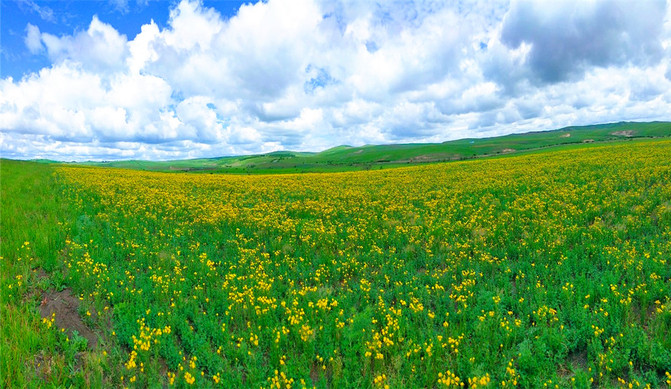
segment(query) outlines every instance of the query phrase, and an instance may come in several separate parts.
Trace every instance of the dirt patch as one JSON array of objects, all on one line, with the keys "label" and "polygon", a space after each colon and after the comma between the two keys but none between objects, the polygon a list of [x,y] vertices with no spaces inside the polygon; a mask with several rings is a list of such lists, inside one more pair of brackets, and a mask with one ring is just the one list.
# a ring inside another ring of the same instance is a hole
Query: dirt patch
[{"label": "dirt patch", "polygon": [[560,135],[561,138],[567,138],[571,137],[571,134],[569,133],[564,134]]},{"label": "dirt patch", "polygon": [[37,372],[38,376],[48,383],[58,365],[58,361],[54,359],[62,359],[64,356],[55,356],[48,354],[45,350],[41,350],[40,352],[36,354],[33,363],[33,369]]},{"label": "dirt patch", "polygon": [[48,274],[46,272],[43,268],[40,267],[33,270],[35,274],[38,281],[43,279],[48,278]]},{"label": "dirt patch", "polygon": [[357,151],[356,151],[352,153],[354,155],[363,153],[364,150],[362,149]]},{"label": "dirt patch", "polygon": [[312,381],[313,385],[317,385],[320,379],[320,367],[315,363],[313,363],[310,369],[310,373],[309,374]]},{"label": "dirt patch", "polygon": [[89,348],[91,349],[95,348],[98,342],[98,338],[96,334],[83,323],[78,313],[78,309],[80,301],[77,297],[73,296],[70,289],[65,289],[59,292],[54,291],[46,292],[39,307],[40,314],[44,318],[51,318],[55,312],[55,320],[54,324],[59,328],[64,328],[70,332],[77,331],[79,335],[87,339]]},{"label": "dirt patch", "polygon": [[585,139],[581,142],[584,143],[593,143],[594,141],[594,139]]},{"label": "dirt patch", "polygon": [[584,348],[580,350],[575,350],[570,353],[567,358],[571,366],[574,370],[581,369],[587,369],[587,352]]},{"label": "dirt patch", "polygon": [[429,162],[434,161],[437,159],[433,156],[429,155],[420,155],[410,159],[411,162]]},{"label": "dirt patch", "polygon": [[565,362],[557,367],[557,375],[565,379],[575,376],[576,372],[587,369],[587,353],[585,349],[581,350],[576,350],[572,351],[568,354]]},{"label": "dirt patch", "polygon": [[631,137],[634,135],[634,131],[632,130],[624,130],[622,131],[616,131],[611,133],[611,135],[627,137]]},{"label": "dirt patch", "polygon": [[514,152],[517,150],[510,148],[506,148],[501,151],[504,153],[509,153]]}]

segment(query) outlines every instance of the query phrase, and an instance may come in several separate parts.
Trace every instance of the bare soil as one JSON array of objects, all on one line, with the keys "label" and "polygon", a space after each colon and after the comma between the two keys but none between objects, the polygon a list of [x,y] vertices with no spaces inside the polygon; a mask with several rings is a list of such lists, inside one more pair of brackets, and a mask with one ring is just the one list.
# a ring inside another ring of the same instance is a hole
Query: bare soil
[{"label": "bare soil", "polygon": [[40,313],[43,318],[51,318],[55,312],[55,320],[54,324],[59,328],[64,328],[70,332],[77,331],[79,335],[87,339],[89,348],[91,349],[95,348],[98,342],[98,337],[94,332],[83,323],[78,313],[78,309],[80,301],[77,297],[73,296],[70,289],[65,289],[59,292],[53,291],[45,292],[39,308]]},{"label": "bare soil", "polygon": [[419,155],[409,159],[412,162],[429,162],[434,161],[436,160],[435,156],[429,155]]}]

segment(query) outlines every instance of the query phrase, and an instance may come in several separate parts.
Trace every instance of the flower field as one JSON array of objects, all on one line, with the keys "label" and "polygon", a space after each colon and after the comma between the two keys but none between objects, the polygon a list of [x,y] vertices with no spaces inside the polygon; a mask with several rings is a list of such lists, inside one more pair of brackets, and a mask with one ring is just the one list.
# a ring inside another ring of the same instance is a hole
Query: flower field
[{"label": "flower field", "polygon": [[[538,153],[519,156],[374,171],[318,174],[258,175],[167,174],[115,169],[62,166],[53,171],[61,202],[69,207],[71,216],[61,221],[64,234],[57,257],[46,264],[35,260],[28,268],[42,267],[56,275],[45,288],[70,288],[80,299],[79,316],[102,340],[94,349],[82,353],[101,360],[86,362],[101,386],[296,387],[610,387],[668,387],[671,383],[671,141],[645,141]],[[34,272],[2,284],[6,304],[20,304]],[[63,332],[46,317],[35,330],[52,338],[52,355],[66,348]],[[29,242],[10,255],[3,249],[4,258],[28,258]]]}]

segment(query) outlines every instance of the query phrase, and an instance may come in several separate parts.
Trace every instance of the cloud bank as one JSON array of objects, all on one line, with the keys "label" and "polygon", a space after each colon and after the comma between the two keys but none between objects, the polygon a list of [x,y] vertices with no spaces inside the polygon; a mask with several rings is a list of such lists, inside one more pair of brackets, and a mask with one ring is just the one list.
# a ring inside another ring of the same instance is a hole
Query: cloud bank
[{"label": "cloud bank", "polygon": [[458,4],[425,1],[384,3],[310,0],[280,1],[243,5],[230,20],[197,1],[184,0],[173,7],[165,29],[149,20],[135,37],[123,36],[112,26],[94,16],[87,30],[64,36],[49,35],[30,23],[25,30],[25,45],[33,55],[46,56],[53,65],[19,79],[0,79],[0,145],[3,157],[70,160],[143,158],[167,159],[265,152],[283,149],[318,150],[342,144],[439,141],[622,120],[671,120],[671,5],[663,1],[481,2]]}]

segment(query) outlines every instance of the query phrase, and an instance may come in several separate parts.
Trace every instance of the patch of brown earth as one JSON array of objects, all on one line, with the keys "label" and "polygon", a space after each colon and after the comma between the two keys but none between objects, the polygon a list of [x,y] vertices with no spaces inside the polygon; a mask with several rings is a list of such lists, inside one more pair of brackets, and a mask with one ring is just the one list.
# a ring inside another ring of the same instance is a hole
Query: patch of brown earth
[{"label": "patch of brown earth", "polygon": [[611,135],[628,137],[632,137],[634,135],[634,131],[632,130],[624,130],[622,131],[616,131],[611,133]]},{"label": "patch of brown earth", "polygon": [[570,364],[574,370],[587,368],[587,352],[584,348],[580,350],[575,350],[570,353],[567,358]]},{"label": "patch of brown earth", "polygon": [[594,139],[586,139],[581,142],[583,143],[593,143],[594,141]]},{"label": "patch of brown earth", "polygon": [[510,153],[516,151],[515,149],[510,148],[506,148],[501,151],[504,153]]},{"label": "patch of brown earth", "polygon": [[563,134],[559,137],[563,138],[567,138],[571,137],[571,134],[569,133],[565,133],[567,134]]},{"label": "patch of brown earth", "polygon": [[43,268],[40,267],[33,270],[38,280],[41,280],[45,278],[48,278],[48,274],[46,272]]},{"label": "patch of brown earth", "polygon": [[55,372],[59,363],[63,363],[64,357],[61,355],[51,355],[46,352],[46,350],[42,350],[36,354],[33,363],[33,369],[37,372],[38,376],[48,383],[50,379]]},{"label": "patch of brown earth", "polygon": [[558,376],[565,378],[569,378],[574,376],[577,371],[585,370],[587,367],[587,354],[586,350],[575,350],[570,352],[566,359],[565,363],[558,366],[557,371]]},{"label": "patch of brown earth", "polygon": [[420,155],[410,159],[411,162],[428,162],[435,161],[436,159],[434,156],[430,155]]},{"label": "patch of brown earth", "polygon": [[70,289],[65,289],[58,292],[52,291],[46,292],[39,307],[40,314],[44,318],[51,318],[55,312],[55,320],[54,324],[59,328],[64,328],[70,332],[77,331],[79,335],[87,339],[89,348],[94,349],[98,342],[98,336],[83,323],[78,313],[78,309],[80,301],[77,297],[73,296]]},{"label": "patch of brown earth", "polygon": [[316,386],[320,379],[321,374],[321,370],[319,366],[315,363],[313,363],[310,369],[310,373],[309,374],[313,384],[314,385]]}]

